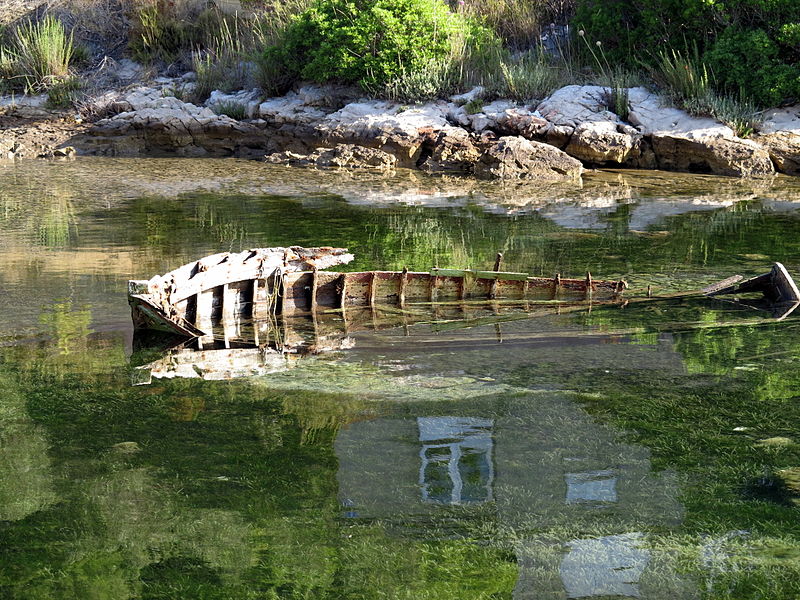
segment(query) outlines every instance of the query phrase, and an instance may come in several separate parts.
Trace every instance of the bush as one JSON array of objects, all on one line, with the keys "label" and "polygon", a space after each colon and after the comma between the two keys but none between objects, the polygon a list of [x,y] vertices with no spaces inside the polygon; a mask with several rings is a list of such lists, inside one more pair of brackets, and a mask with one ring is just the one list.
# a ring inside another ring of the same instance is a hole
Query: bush
[{"label": "bush", "polygon": [[280,66],[275,72],[284,72],[292,78],[324,82],[334,80],[346,83],[357,83],[367,90],[379,92],[398,79],[421,73],[438,61],[452,61],[481,56],[500,43],[494,34],[459,13],[454,13],[440,0],[318,0],[290,24],[280,44],[267,49],[265,63]]},{"label": "bush", "polygon": [[739,91],[762,106],[774,106],[786,100],[800,98],[800,67],[782,63],[779,45],[768,36],[766,32],[760,29],[746,31],[741,29],[729,28],[721,34],[707,53],[706,57],[714,72],[721,87],[730,91]]},{"label": "bush", "polygon": [[713,73],[702,60],[695,47],[694,52],[685,54],[673,49],[659,53],[657,64],[651,71],[654,80],[672,101],[692,114],[703,116],[712,116],[731,127],[738,136],[746,137],[754,131],[757,123],[757,110],[755,105],[748,99],[718,92],[713,88]]},{"label": "bush", "polygon": [[217,90],[228,92],[250,87],[255,83],[255,65],[249,60],[253,54],[251,47],[240,29],[238,21],[234,21],[232,26],[224,19],[219,26],[219,30],[205,49],[193,52],[192,64],[197,76],[195,89],[192,95],[194,101],[201,102],[208,98],[212,91]]},{"label": "bush", "polygon": [[78,98],[82,85],[81,80],[76,77],[68,77],[50,86],[47,92],[48,96],[47,103],[48,108],[57,109],[68,108],[72,106]]},{"label": "bush", "polygon": [[219,115],[225,115],[236,120],[241,121],[247,118],[247,108],[244,103],[233,101],[224,101],[216,104],[211,107],[214,112]]},{"label": "bush", "polygon": [[451,4],[462,5],[467,14],[483,22],[497,33],[508,46],[516,50],[527,50],[538,44],[543,28],[552,22],[563,23],[573,10],[573,0],[550,0],[546,1],[514,0],[463,0]]},{"label": "bush", "polygon": [[689,56],[695,51],[717,76],[711,83],[721,97],[742,97],[763,106],[800,99],[800,3],[795,0],[730,0],[723,2],[704,0],[642,0],[632,3],[626,0],[579,0],[574,24],[604,44],[610,60],[631,65],[641,61],[655,66],[660,60],[652,48],[667,47]]}]

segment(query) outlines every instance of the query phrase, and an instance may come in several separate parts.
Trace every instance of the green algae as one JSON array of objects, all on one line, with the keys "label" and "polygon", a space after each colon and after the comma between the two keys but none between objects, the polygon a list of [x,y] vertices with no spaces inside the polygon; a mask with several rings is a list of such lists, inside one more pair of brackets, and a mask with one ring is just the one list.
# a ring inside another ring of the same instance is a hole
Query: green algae
[{"label": "green algae", "polygon": [[[174,379],[131,387],[130,324],[124,297],[126,279],[150,276],[212,251],[291,243],[345,245],[357,253],[352,269],[488,266],[501,249],[511,270],[609,277],[624,276],[659,293],[691,290],[736,272],[755,274],[777,259],[796,272],[799,261],[797,184],[786,180],[762,183],[657,174],[592,174],[581,189],[489,188],[442,180],[368,179],[289,171],[282,182],[271,168],[234,161],[107,161],[72,162],[61,168],[22,164],[0,183],[0,281],[8,307],[0,316],[0,596],[11,598],[472,598],[559,597],[602,580],[607,590],[650,598],[796,598],[799,591],[796,475],[798,444],[759,444],[760,439],[799,439],[797,318],[778,323],[750,308],[705,300],[669,300],[572,312],[476,319],[467,328],[444,322],[354,335],[352,350],[300,358],[293,370],[261,378],[219,382]],[[431,205],[380,201],[396,187],[447,200]],[[613,579],[620,570],[638,574],[633,583]]]}]

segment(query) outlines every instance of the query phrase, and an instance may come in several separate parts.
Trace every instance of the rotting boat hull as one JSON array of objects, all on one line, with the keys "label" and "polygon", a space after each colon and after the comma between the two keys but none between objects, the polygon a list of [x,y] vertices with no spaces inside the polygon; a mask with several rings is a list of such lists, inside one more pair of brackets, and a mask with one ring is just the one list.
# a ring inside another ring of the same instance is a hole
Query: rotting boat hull
[{"label": "rotting boat hull", "polygon": [[349,262],[353,257],[344,249],[293,247],[249,250],[238,254],[220,254],[210,256],[148,281],[130,281],[128,294],[135,328],[160,330],[186,337],[196,337],[209,332],[215,323],[242,316],[257,319],[265,319],[277,315],[289,316],[327,309],[346,310],[350,307],[460,301],[480,299],[497,300],[580,300],[617,298],[627,286],[624,281],[593,280],[589,273],[582,279],[532,277],[526,273],[500,271],[501,254],[492,271],[465,269],[433,269],[429,272],[399,271],[371,271],[346,273],[320,270],[330,264]]}]

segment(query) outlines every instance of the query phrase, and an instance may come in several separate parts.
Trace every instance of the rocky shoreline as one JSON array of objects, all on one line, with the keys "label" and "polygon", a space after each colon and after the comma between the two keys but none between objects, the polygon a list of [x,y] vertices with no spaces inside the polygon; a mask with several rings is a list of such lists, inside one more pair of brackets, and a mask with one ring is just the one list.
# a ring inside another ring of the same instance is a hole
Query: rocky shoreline
[{"label": "rocky shoreline", "polygon": [[[710,118],[694,117],[679,109],[664,105],[661,98],[644,88],[630,88],[628,121],[603,108],[604,87],[571,85],[560,89],[534,107],[506,100],[482,103],[480,87],[453,98],[409,107],[386,101],[359,98],[356,89],[334,86],[306,85],[284,96],[261,101],[258,90],[226,94],[215,91],[202,107],[179,99],[193,84],[189,73],[179,78],[159,78],[146,85],[108,91],[85,104],[80,115],[47,112],[41,98],[0,99],[5,114],[0,117],[0,159],[59,156],[80,155],[131,156],[243,157],[293,165],[378,170],[409,168],[431,173],[470,175],[486,179],[577,180],[586,167],[622,167],[749,177],[772,176],[775,172],[800,175],[800,105],[766,112],[760,129],[749,139],[738,138],[730,128]],[[231,106],[237,107],[240,120],[218,113]]]}]

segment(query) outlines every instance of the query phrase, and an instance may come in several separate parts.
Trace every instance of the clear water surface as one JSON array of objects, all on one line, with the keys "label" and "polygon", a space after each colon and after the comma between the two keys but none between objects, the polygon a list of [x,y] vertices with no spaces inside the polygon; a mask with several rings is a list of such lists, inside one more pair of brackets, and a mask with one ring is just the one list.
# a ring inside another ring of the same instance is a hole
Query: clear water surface
[{"label": "clear water surface", "polygon": [[141,368],[164,355],[134,341],[125,295],[127,279],[148,277],[213,252],[290,244],[348,246],[358,257],[348,269],[489,266],[502,250],[507,270],[626,279],[638,290],[650,285],[657,294],[688,291],[733,274],[758,275],[776,259],[800,273],[800,183],[790,179],[749,182],[703,176],[625,172],[589,173],[581,187],[488,184],[399,174],[391,177],[322,173],[230,160],[81,159],[64,163],[27,162],[0,167],[0,595],[16,599],[295,598],[326,599],[797,598],[800,594],[800,320],[793,315],[777,323],[765,312],[722,301],[683,299],[564,309],[454,308],[368,315],[346,333],[335,314],[315,325],[329,327],[339,346],[297,356],[275,372],[225,380],[153,377],[146,385],[134,385]]}]

